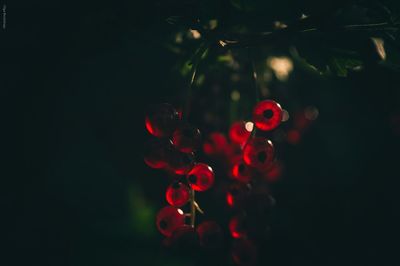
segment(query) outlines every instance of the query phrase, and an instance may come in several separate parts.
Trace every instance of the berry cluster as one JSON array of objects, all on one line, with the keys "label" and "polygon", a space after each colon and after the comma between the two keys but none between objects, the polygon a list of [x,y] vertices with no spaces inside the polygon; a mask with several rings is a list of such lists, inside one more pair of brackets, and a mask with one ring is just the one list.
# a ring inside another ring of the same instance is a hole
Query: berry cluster
[{"label": "berry cluster", "polygon": [[[187,238],[194,235],[191,239],[198,239],[201,245],[211,245],[210,238],[216,239],[215,235],[220,233],[220,227],[214,222],[207,221],[194,228],[196,211],[203,212],[195,200],[195,191],[202,192],[207,190],[214,185],[214,174],[213,170],[209,165],[195,161],[195,152],[201,145],[201,134],[199,129],[182,120],[181,115],[169,104],[162,104],[150,107],[145,119],[145,125],[148,132],[153,136],[149,141],[145,154],[144,160],[147,165],[153,168],[162,169],[174,176],[172,183],[167,187],[165,196],[169,205],[161,209],[158,213],[156,219],[156,224],[159,231],[168,238],[166,242],[173,242],[179,238]],[[190,212],[185,214],[180,207],[190,204]],[[186,217],[190,218],[190,222],[186,224]]]},{"label": "berry cluster", "polygon": [[231,252],[233,261],[239,265],[253,265],[256,260],[256,242],[268,235],[271,213],[271,209],[275,202],[268,189],[268,181],[274,181],[280,173],[280,165],[275,158],[275,150],[272,141],[267,137],[270,132],[278,127],[282,121],[284,112],[277,102],[270,100],[263,100],[254,107],[251,122],[239,121],[233,123],[229,130],[229,141],[222,133],[216,132],[211,133],[203,146],[203,152],[223,165],[227,175],[231,181],[227,183],[226,194],[226,203],[231,210],[232,216],[228,223],[228,230],[233,240]]},{"label": "berry cluster", "polygon": [[[267,134],[280,125],[284,112],[279,104],[272,100],[263,100],[254,107],[251,122],[239,121],[232,124],[229,130],[229,142],[223,133],[213,132],[201,144],[201,135],[199,130],[181,119],[181,115],[170,104],[162,104],[151,107],[145,118],[145,124],[148,132],[152,135],[144,159],[147,165],[153,168],[162,169],[174,177],[172,182],[166,189],[166,200],[170,206],[162,208],[158,213],[156,219],[157,228],[166,238],[165,244],[170,245],[183,242],[185,247],[194,242],[206,247],[214,246],[222,241],[223,231],[214,221],[206,221],[196,227],[194,222],[196,211],[202,212],[194,197],[196,191],[207,191],[214,183],[214,172],[209,165],[195,161],[195,154],[202,145],[204,154],[211,158],[219,168],[225,169],[226,174],[229,178],[222,185],[226,202],[232,215],[227,224],[227,232],[232,238],[231,258],[237,265],[253,265],[256,260],[256,242],[268,234],[271,210],[275,202],[268,189],[268,182],[278,175],[280,171],[280,165],[275,158],[275,148]],[[187,205],[191,206],[186,214],[182,209]],[[185,219],[190,217],[190,222]]]}]

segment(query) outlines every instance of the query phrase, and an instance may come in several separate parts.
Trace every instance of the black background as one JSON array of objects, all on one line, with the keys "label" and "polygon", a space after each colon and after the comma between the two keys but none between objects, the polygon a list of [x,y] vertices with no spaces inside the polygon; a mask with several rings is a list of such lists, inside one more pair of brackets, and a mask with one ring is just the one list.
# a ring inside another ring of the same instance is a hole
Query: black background
[{"label": "black background", "polygon": [[[156,181],[152,171],[143,166],[141,151],[145,132],[143,126],[144,111],[148,104],[168,100],[180,90],[171,83],[172,67],[177,58],[164,48],[163,42],[174,28],[164,22],[164,13],[150,2],[146,4],[131,1],[109,2],[100,1],[93,4],[32,1],[23,5],[7,2],[7,29],[1,32],[2,89],[1,94],[3,170],[1,175],[2,221],[1,240],[5,244],[0,257],[0,265],[194,265],[195,259],[180,263],[159,248],[161,239],[157,234],[143,235],[132,229],[128,190],[132,188],[154,206],[161,208],[165,183]],[[394,132],[390,117],[399,112],[399,74],[379,67],[371,67],[346,79],[316,79],[304,77],[292,94],[320,107],[320,119],[300,145],[287,150],[287,178],[274,187],[279,217],[274,230],[266,261],[271,265],[398,265],[398,226],[399,222],[398,193],[399,136]],[[203,258],[208,264],[213,262],[212,256]]]}]

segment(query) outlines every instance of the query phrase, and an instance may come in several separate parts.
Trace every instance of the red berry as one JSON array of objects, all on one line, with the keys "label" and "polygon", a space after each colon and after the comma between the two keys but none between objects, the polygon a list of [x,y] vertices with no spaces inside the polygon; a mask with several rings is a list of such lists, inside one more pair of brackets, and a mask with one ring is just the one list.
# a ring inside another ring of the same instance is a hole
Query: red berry
[{"label": "red berry", "polygon": [[247,226],[246,222],[245,217],[241,216],[233,216],[229,222],[229,225],[228,225],[230,233],[233,238],[245,238],[247,234]]},{"label": "red berry", "polygon": [[201,163],[197,163],[187,175],[187,178],[189,183],[194,190],[199,191],[204,191],[208,189],[213,185],[214,181],[214,173],[212,169],[209,165]]},{"label": "red berry", "polygon": [[205,141],[203,145],[203,149],[204,153],[210,156],[213,155],[218,155],[223,153],[225,148],[228,144],[226,137],[222,133],[216,132],[212,133],[211,133]]},{"label": "red berry", "polygon": [[179,120],[179,116],[177,112],[172,105],[165,103],[156,105],[150,107],[145,118],[145,125],[149,133],[157,137],[163,137],[170,136],[175,129],[177,125]]},{"label": "red berry", "polygon": [[281,123],[282,119],[282,109],[280,105],[276,102],[272,100],[265,100],[260,102],[254,107],[253,112],[253,121],[256,127],[261,130],[267,131],[271,130],[275,128]]},{"label": "red berry", "polygon": [[174,230],[183,225],[184,225],[185,221],[185,216],[182,210],[176,208],[171,206],[166,206],[158,212],[156,219],[157,228],[163,235],[167,236],[171,236]]},{"label": "red berry", "polygon": [[172,141],[175,147],[182,152],[188,153],[191,152],[195,151],[199,146],[201,141],[201,135],[199,129],[196,128],[192,126],[186,124],[177,128],[174,132],[172,137]]},{"label": "red berry", "polygon": [[222,235],[222,231],[220,227],[216,222],[212,221],[206,221],[197,226],[197,230],[196,230],[199,236],[200,241],[200,245],[204,247],[214,248],[220,246],[222,241],[223,236]]},{"label": "red berry", "polygon": [[192,168],[194,164],[194,154],[192,153],[183,153],[176,150],[173,150],[168,156],[168,162],[170,169],[173,172],[178,175],[184,175],[189,172]]},{"label": "red berry", "polygon": [[[251,134],[251,131],[246,128],[246,122],[242,121],[238,121],[234,123],[233,123],[230,128],[229,131],[229,136],[231,141],[240,145],[244,145]],[[250,123],[252,122],[247,122]]]},{"label": "red berry", "polygon": [[166,199],[169,204],[176,207],[180,207],[184,205],[189,201],[190,195],[190,191],[188,187],[182,183],[180,182],[174,182],[167,188],[166,193]]},{"label": "red berry", "polygon": [[231,169],[232,170],[232,174],[231,172],[233,178],[241,182],[248,183],[251,179],[252,172],[248,165],[245,164],[242,158],[238,157],[240,158],[235,159]]},{"label": "red berry", "polygon": [[243,239],[234,242],[231,251],[231,255],[233,260],[236,265],[247,266],[249,266],[256,265],[257,259],[257,251],[255,246],[251,241]]},{"label": "red berry", "polygon": [[260,170],[267,169],[271,164],[274,158],[274,149],[273,145],[271,141],[267,139],[259,137],[249,140],[245,146],[243,150],[243,159],[246,164],[252,167],[256,168]]},{"label": "red berry", "polygon": [[147,165],[152,168],[156,168],[158,169],[166,167],[168,165],[167,160],[168,156],[167,155],[169,150],[171,150],[172,146],[172,142],[169,140],[153,138],[151,138],[145,145],[145,153],[144,160]]},{"label": "red berry", "polygon": [[241,206],[248,195],[251,189],[249,185],[246,185],[242,183],[232,183],[228,189],[226,196],[226,200],[229,207],[239,207]]}]

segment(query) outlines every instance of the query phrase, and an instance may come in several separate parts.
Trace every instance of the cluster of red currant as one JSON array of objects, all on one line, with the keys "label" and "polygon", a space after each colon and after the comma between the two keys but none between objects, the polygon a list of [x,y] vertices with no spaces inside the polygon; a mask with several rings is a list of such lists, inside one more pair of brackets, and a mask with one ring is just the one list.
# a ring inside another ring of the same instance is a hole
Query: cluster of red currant
[{"label": "cluster of red currant", "polygon": [[203,149],[206,154],[223,165],[227,175],[231,181],[226,187],[226,202],[232,211],[232,216],[228,223],[229,232],[233,240],[231,252],[233,261],[239,265],[255,265],[257,254],[256,242],[268,234],[271,215],[271,209],[275,202],[268,189],[268,181],[274,181],[280,173],[280,164],[275,158],[275,152],[273,144],[268,136],[269,132],[278,127],[283,119],[284,111],[279,104],[271,100],[265,100],[260,102],[254,107],[251,122],[239,121],[232,124],[229,131],[230,143],[224,134],[217,132],[211,133],[203,145]]},{"label": "cluster of red currant", "polygon": [[[195,161],[195,152],[201,145],[201,135],[199,129],[189,124],[181,119],[181,115],[169,104],[162,104],[150,107],[145,119],[146,128],[150,134],[154,136],[150,141],[144,160],[148,166],[159,169],[163,169],[175,178],[166,190],[166,200],[170,206],[163,207],[157,214],[156,223],[158,230],[170,240],[177,238],[185,234],[197,234],[202,245],[208,245],[210,237],[220,232],[219,226],[214,222],[208,221],[201,224],[194,229],[196,211],[203,212],[195,200],[195,191],[201,192],[209,189],[214,183],[214,174],[213,170],[209,165]],[[180,208],[188,204],[190,202],[190,212],[185,214]],[[190,218],[189,224],[186,224],[186,217]]]},{"label": "cluster of red currant", "polygon": [[[232,258],[235,263],[241,265],[251,265],[255,260],[256,254],[254,240],[260,235],[260,228],[265,231],[269,229],[268,222],[271,207],[275,204],[266,186],[257,181],[262,177],[275,177],[279,171],[279,164],[275,159],[274,145],[265,133],[278,127],[282,120],[284,112],[279,104],[271,100],[263,100],[254,107],[251,122],[238,121],[232,124],[229,131],[230,143],[224,134],[217,132],[211,133],[203,144],[203,152],[215,161],[218,166],[222,165],[231,181],[226,190],[226,203],[233,210],[233,214],[228,223],[228,228],[231,236],[234,240],[232,247]],[[209,165],[202,163],[196,163],[194,153],[201,144],[200,130],[182,120],[181,115],[168,103],[151,107],[145,118],[145,124],[148,131],[153,136],[145,155],[145,162],[151,167],[165,170],[175,177],[173,181],[166,190],[166,199],[170,206],[165,207],[158,212],[156,220],[157,227],[161,233],[167,237],[166,243],[180,237],[195,234],[201,245],[211,246],[222,237],[222,230],[217,223],[209,221],[203,223],[194,228],[194,220],[196,211],[202,212],[194,198],[195,191],[204,191],[210,188],[214,182],[214,172]],[[190,212],[186,213],[180,208],[190,203]],[[190,223],[186,223],[186,217],[190,218]]]}]

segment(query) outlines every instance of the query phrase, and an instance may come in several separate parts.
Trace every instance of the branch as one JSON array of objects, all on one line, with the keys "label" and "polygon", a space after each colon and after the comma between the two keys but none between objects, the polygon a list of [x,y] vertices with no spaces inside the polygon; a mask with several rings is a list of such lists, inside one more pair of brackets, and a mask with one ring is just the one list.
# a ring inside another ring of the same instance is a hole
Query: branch
[{"label": "branch", "polygon": [[335,28],[329,29],[320,29],[317,27],[313,27],[294,31],[289,27],[287,27],[273,31],[257,33],[245,34],[225,34],[225,37],[218,38],[218,42],[220,46],[227,49],[234,48],[243,48],[247,47],[256,46],[270,45],[284,41],[292,38],[298,34],[304,34],[316,32],[325,33],[339,33],[353,31],[367,31],[380,32],[395,31],[399,30],[399,24],[392,24],[385,22],[381,23],[367,24],[346,25]]}]

